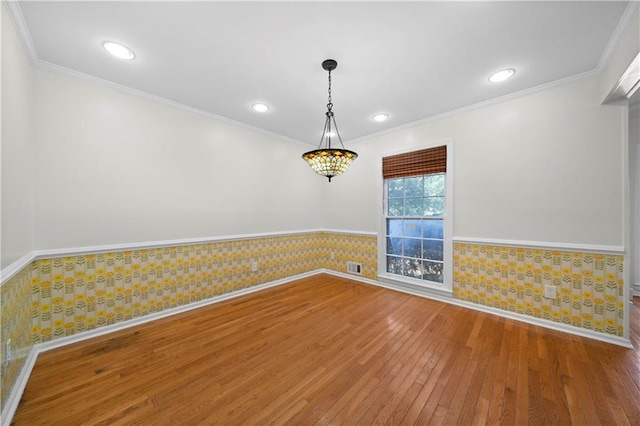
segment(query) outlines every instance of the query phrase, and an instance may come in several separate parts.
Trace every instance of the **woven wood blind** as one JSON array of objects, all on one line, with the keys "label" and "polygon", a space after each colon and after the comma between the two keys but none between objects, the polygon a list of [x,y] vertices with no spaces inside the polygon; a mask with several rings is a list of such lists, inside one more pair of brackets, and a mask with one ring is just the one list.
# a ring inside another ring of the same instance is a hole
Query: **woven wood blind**
[{"label": "woven wood blind", "polygon": [[446,146],[443,146],[424,150],[410,152],[383,158],[383,163],[382,167],[384,179],[410,176],[440,173],[446,172]]}]

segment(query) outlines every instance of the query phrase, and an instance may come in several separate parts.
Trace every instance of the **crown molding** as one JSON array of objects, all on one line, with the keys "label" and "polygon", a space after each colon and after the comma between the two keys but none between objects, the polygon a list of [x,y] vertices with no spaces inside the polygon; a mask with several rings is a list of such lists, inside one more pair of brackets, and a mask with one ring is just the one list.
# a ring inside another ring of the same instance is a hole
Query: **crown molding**
[{"label": "crown molding", "polygon": [[18,2],[14,0],[2,0],[16,31],[31,64],[35,66],[38,61],[38,54],[32,39],[27,25]]},{"label": "crown molding", "polygon": [[88,81],[115,89],[147,100],[166,105],[230,124],[239,127],[282,140],[290,142],[308,148],[309,144],[238,121],[181,103],[136,89],[93,76],[42,60],[39,57],[28,27],[25,20],[18,1],[12,0],[2,0],[23,46],[32,65],[37,68]]},{"label": "crown molding", "polygon": [[585,72],[536,86],[495,98],[435,115],[370,134],[347,141],[349,144],[360,143],[367,141],[373,138],[378,137],[399,131],[422,125],[439,120],[504,102],[551,89],[557,87],[580,81],[597,75],[596,69]]},{"label": "crown molding", "polygon": [[609,64],[612,57],[622,38],[629,27],[640,10],[640,2],[636,1],[630,1],[610,39],[600,59],[596,68],[596,72],[600,73],[606,69]]},{"label": "crown molding", "polygon": [[255,132],[306,147],[308,148],[309,144],[266,130],[238,121],[197,108],[175,101],[126,86],[84,73],[59,65],[38,59],[35,62],[35,67],[44,70],[64,75],[68,77],[84,80],[96,84],[104,86],[147,100],[196,114]]},{"label": "crown molding", "polygon": [[[110,87],[120,91],[152,101],[190,112],[283,140],[305,147],[310,144],[238,121],[178,102],[83,73],[39,59],[38,54],[25,21],[18,0],[2,0],[8,12],[31,63],[38,68],[85,80]],[[425,118],[346,141],[351,144],[358,143],[376,137],[435,121],[472,110],[478,109],[566,84],[599,74],[608,64],[621,38],[629,27],[640,10],[640,1],[630,1],[607,45],[595,69],[579,74],[478,103]]]}]

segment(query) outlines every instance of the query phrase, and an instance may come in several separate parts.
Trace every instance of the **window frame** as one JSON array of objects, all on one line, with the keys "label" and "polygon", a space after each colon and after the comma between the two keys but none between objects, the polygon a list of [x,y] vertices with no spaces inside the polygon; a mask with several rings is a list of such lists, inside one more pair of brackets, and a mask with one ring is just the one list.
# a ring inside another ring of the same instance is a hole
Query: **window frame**
[{"label": "window frame", "polygon": [[[381,206],[378,237],[378,280],[390,284],[397,284],[417,290],[424,290],[450,296],[452,295],[453,281],[453,234],[452,230],[453,204],[453,141],[445,141],[427,145],[414,147],[400,151],[384,153],[380,155],[380,168],[382,172],[382,159],[389,156],[445,146],[447,155],[445,178],[445,210],[443,218],[443,283],[434,282],[390,273],[387,272],[387,232],[386,228],[388,195],[386,183],[380,172],[380,196]],[[419,216],[419,218],[429,218],[426,216]]]}]

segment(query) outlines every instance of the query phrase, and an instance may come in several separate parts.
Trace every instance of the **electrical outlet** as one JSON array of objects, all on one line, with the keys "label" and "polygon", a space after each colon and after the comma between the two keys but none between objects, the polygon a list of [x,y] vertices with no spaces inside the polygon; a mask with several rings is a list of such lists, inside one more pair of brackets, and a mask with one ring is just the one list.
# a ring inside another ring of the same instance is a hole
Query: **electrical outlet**
[{"label": "electrical outlet", "polygon": [[556,299],[556,286],[550,285],[545,285],[544,290],[544,297],[547,298],[552,299]]},{"label": "electrical outlet", "polygon": [[13,357],[12,340],[10,339],[8,339],[6,343],[6,348],[5,353],[6,361],[7,363],[11,361],[12,361]]},{"label": "electrical outlet", "polygon": [[253,272],[257,272],[258,270],[258,263],[257,261],[253,261],[251,264],[251,271]]}]

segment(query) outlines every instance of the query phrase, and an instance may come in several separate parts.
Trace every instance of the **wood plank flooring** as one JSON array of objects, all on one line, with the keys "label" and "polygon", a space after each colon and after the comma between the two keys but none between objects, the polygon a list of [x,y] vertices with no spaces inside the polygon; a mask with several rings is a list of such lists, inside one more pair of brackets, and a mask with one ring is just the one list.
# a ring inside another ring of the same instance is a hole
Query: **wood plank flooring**
[{"label": "wood plank flooring", "polygon": [[352,425],[389,424],[532,425],[567,424],[640,425],[640,303],[637,297],[634,301],[632,327],[633,350],[557,332],[471,310],[326,275],[316,276],[52,351],[40,355],[13,420],[16,425],[53,424],[182,424],[336,424]]}]

